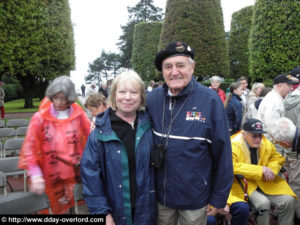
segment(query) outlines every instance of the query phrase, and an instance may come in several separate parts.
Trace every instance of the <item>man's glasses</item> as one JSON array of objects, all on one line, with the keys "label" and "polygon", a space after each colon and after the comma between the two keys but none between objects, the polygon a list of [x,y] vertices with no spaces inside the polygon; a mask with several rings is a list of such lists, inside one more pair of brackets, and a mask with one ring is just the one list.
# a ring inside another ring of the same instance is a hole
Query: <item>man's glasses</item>
[{"label": "man's glasses", "polygon": [[261,139],[262,138],[262,134],[256,134],[250,133],[252,134],[248,134],[254,139],[257,138]]}]

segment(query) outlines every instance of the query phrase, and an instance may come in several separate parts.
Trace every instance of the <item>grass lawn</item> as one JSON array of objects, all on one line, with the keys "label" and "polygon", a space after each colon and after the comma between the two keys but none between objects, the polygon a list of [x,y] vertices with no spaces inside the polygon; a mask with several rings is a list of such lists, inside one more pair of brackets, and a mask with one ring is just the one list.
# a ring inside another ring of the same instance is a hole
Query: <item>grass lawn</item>
[{"label": "grass lawn", "polygon": [[[5,113],[11,113],[20,112],[18,113],[27,112],[37,112],[39,107],[40,101],[38,98],[34,98],[33,101],[34,108],[25,109],[24,107],[25,101],[24,99],[19,99],[6,102],[5,103]],[[80,105],[81,105],[79,101],[76,102]]]},{"label": "grass lawn", "polygon": [[40,105],[40,100],[38,98],[34,98],[33,101],[34,108],[30,108],[26,109],[24,108],[25,100],[23,99],[19,99],[6,102],[5,103],[4,108],[5,106],[5,113],[23,112],[34,112],[38,111],[39,103]]}]

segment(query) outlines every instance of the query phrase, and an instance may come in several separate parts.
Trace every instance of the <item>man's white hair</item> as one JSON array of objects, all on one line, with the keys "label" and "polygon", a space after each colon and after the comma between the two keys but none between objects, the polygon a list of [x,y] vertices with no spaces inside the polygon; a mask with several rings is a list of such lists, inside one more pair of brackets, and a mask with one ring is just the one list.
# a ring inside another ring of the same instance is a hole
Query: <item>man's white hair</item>
[{"label": "man's white hair", "polygon": [[276,120],[273,124],[271,132],[271,136],[272,136],[275,142],[280,142],[285,141],[290,143],[294,143],[293,142],[296,132],[296,127],[293,122],[289,119],[285,117],[280,117],[280,118]]}]

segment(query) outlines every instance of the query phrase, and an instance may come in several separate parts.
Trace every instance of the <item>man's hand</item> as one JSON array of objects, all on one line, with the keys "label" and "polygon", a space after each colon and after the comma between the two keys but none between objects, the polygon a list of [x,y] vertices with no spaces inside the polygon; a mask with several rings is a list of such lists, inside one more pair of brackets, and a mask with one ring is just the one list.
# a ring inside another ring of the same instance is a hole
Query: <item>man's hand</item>
[{"label": "man's hand", "polygon": [[227,205],[222,209],[218,209],[218,212],[217,213],[222,215],[226,215],[230,213],[230,210],[229,205]]},{"label": "man's hand", "polygon": [[268,182],[269,181],[273,181],[275,179],[275,175],[271,169],[267,167],[263,166],[263,173],[262,171],[263,175],[263,179]]},{"label": "man's hand", "polygon": [[106,217],[106,225],[115,225],[113,218],[111,214],[108,214]]},{"label": "man's hand", "polygon": [[35,177],[31,178],[31,182],[30,189],[31,192],[34,192],[40,195],[44,193],[45,189],[45,182],[42,176],[33,176]]},{"label": "man's hand", "polygon": [[213,207],[212,205],[208,204],[206,208],[206,211],[207,215],[212,215],[212,216],[216,215],[216,214],[218,210],[218,209]]}]

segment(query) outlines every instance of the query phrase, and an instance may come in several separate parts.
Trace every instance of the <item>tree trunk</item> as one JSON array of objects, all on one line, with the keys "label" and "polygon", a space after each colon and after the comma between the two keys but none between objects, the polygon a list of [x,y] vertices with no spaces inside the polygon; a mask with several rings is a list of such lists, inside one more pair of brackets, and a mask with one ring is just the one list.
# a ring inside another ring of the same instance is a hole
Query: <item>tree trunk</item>
[{"label": "tree trunk", "polygon": [[25,101],[24,108],[32,108],[34,107],[33,102],[33,94],[32,96],[33,92],[32,89],[29,88],[26,92],[24,88],[24,90],[25,94],[24,92],[25,96],[23,97],[25,97]]},{"label": "tree trunk", "polygon": [[34,77],[32,75],[22,76],[22,75],[18,77],[21,79],[18,79],[23,88],[24,92],[24,97],[25,101],[24,108],[32,108],[34,107],[33,102],[33,94],[35,89],[36,89],[35,85],[36,83]]}]

